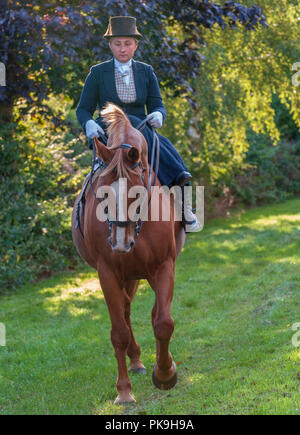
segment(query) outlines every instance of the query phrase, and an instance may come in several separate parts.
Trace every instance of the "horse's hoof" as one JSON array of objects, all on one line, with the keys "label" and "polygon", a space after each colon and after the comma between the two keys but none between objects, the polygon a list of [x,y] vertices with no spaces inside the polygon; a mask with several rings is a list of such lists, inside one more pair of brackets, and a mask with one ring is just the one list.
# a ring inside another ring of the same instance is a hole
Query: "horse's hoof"
[{"label": "horse's hoof", "polygon": [[154,366],[152,374],[152,381],[154,385],[158,388],[162,390],[168,390],[172,388],[176,385],[177,381],[176,365],[173,361],[172,366],[173,370],[175,370],[173,374],[170,378],[166,380],[159,380],[155,373],[155,366]]},{"label": "horse's hoof", "polygon": [[145,374],[147,373],[146,368],[142,368],[142,367],[140,368],[135,368],[129,369],[130,372],[138,374]]},{"label": "horse's hoof", "polygon": [[114,404],[119,405],[134,405],[136,404],[136,400],[134,398],[130,393],[125,393],[127,394],[119,394],[116,399],[115,398]]}]

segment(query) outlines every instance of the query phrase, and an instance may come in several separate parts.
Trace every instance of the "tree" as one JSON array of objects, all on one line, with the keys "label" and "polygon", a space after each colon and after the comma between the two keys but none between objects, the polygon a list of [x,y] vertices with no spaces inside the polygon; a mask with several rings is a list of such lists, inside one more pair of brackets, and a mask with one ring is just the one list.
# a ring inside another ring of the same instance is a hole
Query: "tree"
[{"label": "tree", "polygon": [[[107,43],[102,36],[105,31],[109,16],[114,15],[135,15],[144,36],[140,46],[143,60],[153,64],[166,88],[175,94],[184,93],[192,104],[193,100],[190,79],[197,76],[203,57],[199,50],[199,45],[204,43],[203,28],[211,28],[216,24],[222,27],[234,27],[239,23],[247,29],[254,30],[259,24],[267,25],[261,9],[256,6],[248,7],[228,0],[223,6],[207,0],[159,0],[75,0],[71,6],[65,1],[60,1],[59,6],[52,0],[46,3],[36,0],[1,0],[0,9],[0,59],[7,67],[7,87],[0,87],[0,100],[2,104],[2,116],[10,119],[14,102],[21,96],[29,104],[48,110],[43,103],[50,93],[62,93],[73,98],[75,105],[79,97],[80,87],[78,83],[82,82],[92,64],[107,59],[110,55]],[[172,35],[172,28],[176,28],[180,37]]]},{"label": "tree", "polygon": [[[268,28],[260,27],[254,32],[245,32],[242,26],[238,25],[234,29],[214,27],[212,33],[208,28],[202,33],[207,45],[200,50],[206,58],[205,70],[191,81],[198,105],[195,111],[190,110],[186,105],[180,109],[176,108],[173,100],[167,107],[168,117],[172,122],[163,133],[172,139],[185,157],[195,178],[209,188],[220,195],[223,189],[227,191],[235,176],[244,172],[247,164],[251,161],[245,159],[251,144],[262,152],[262,148],[266,149],[265,156],[275,152],[274,147],[281,140],[286,138],[288,130],[300,131],[300,87],[293,84],[293,67],[300,58],[299,35],[299,0],[283,0],[275,4],[272,0],[258,0],[268,22]],[[278,119],[284,108],[285,115]],[[265,167],[270,164],[266,156]],[[180,127],[176,128],[180,121]]]}]

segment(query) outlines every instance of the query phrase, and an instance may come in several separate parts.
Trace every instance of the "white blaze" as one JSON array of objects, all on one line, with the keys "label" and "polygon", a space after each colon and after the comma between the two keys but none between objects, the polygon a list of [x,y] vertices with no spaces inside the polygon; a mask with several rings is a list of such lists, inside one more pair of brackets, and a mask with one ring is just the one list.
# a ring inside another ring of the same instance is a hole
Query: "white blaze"
[{"label": "white blaze", "polygon": [[[116,194],[116,205],[117,213],[116,213],[118,221],[127,221],[127,178],[120,178],[111,184],[111,187],[115,190]],[[116,244],[118,248],[125,249],[125,243],[126,227],[122,227],[116,226]]]}]

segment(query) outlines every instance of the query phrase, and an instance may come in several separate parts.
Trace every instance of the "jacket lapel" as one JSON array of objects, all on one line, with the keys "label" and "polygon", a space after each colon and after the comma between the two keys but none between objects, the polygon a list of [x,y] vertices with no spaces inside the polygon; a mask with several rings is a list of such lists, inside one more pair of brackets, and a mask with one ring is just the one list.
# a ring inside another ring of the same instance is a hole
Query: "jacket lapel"
[{"label": "jacket lapel", "polygon": [[104,82],[113,100],[117,99],[118,100],[119,100],[116,88],[115,78],[114,69],[114,59],[113,57],[110,61],[106,62],[106,64],[103,73],[104,71]]},{"label": "jacket lapel", "polygon": [[143,78],[144,76],[141,71],[141,67],[139,63],[138,63],[132,59],[132,66],[135,84],[136,92],[136,99],[137,101],[141,99],[143,88],[144,90],[143,83]]}]

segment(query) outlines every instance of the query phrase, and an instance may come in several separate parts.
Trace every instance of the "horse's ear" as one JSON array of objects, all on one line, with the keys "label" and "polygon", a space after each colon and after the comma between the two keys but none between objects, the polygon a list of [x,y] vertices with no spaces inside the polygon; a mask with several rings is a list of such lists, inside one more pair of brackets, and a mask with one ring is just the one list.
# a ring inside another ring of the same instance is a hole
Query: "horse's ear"
[{"label": "horse's ear", "polygon": [[135,147],[131,147],[129,150],[127,155],[131,162],[135,163],[136,162],[140,159],[140,154],[139,150]]},{"label": "horse's ear", "polygon": [[94,143],[96,150],[97,155],[105,161],[107,161],[111,159],[111,153],[110,149],[105,146],[96,136],[94,139]]}]

